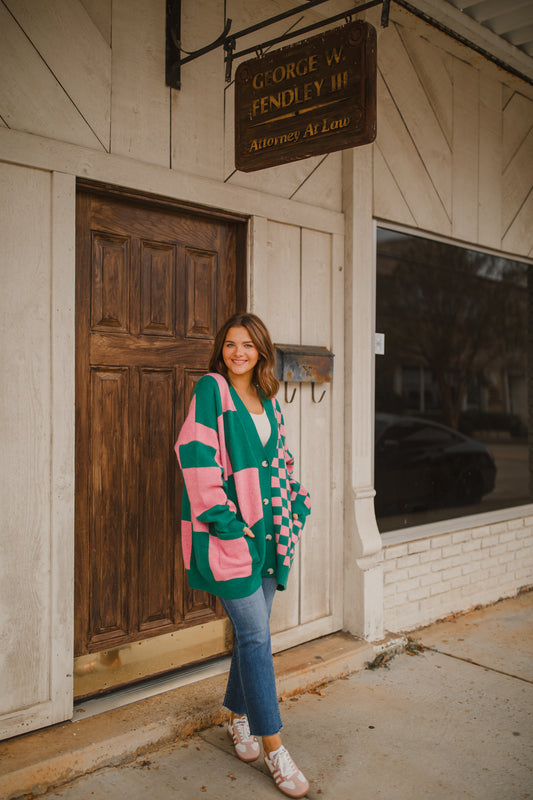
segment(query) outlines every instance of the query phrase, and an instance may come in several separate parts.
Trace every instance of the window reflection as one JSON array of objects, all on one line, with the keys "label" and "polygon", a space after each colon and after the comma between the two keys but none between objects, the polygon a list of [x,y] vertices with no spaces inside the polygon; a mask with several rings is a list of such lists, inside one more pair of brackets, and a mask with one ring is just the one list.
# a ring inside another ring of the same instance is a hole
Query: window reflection
[{"label": "window reflection", "polygon": [[379,530],[383,531],[531,502],[528,427],[527,351],[528,347],[528,265],[495,256],[380,228],[377,239],[377,281],[376,330],[385,333],[385,356],[376,356],[375,504]]}]

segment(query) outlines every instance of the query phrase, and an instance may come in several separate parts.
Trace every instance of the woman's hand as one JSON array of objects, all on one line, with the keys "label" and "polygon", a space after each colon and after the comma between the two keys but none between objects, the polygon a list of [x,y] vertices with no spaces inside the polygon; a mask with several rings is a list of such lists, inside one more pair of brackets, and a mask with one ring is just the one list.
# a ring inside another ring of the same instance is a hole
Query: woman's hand
[{"label": "woman's hand", "polygon": [[[255,535],[249,527],[245,527],[243,531],[245,537],[246,536],[247,536],[251,538],[255,538]],[[293,519],[295,520],[299,519],[298,514],[294,513],[293,515]]]}]

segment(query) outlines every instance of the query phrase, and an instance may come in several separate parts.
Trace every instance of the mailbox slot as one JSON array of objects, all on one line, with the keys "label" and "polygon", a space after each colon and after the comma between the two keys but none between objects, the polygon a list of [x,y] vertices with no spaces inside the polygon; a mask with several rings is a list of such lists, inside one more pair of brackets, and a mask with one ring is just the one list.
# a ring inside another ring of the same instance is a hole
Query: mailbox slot
[{"label": "mailbox slot", "polygon": [[295,390],[290,400],[287,395],[287,383],[311,383],[313,400],[316,404],[321,401],[326,393],[324,389],[319,400],[315,400],[315,384],[331,383],[333,375],[333,364],[334,354],[325,347],[300,345],[275,344],[276,362],[276,377],[281,381],[285,382],[285,400],[290,403],[294,398]]}]

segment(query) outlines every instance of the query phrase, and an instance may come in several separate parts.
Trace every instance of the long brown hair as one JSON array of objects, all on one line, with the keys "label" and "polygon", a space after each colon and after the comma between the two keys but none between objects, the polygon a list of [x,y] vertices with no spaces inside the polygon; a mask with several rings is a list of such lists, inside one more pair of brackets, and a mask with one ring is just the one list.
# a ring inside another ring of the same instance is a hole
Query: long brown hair
[{"label": "long brown hair", "polygon": [[253,383],[258,386],[267,400],[275,396],[279,388],[279,382],[274,374],[275,362],[275,356],[274,349],[269,332],[261,319],[252,313],[238,312],[229,318],[218,331],[214,342],[208,370],[221,374],[228,380],[228,371],[223,359],[222,350],[229,330],[233,327],[244,327],[248,332],[253,343],[259,354],[258,360],[253,373]]}]

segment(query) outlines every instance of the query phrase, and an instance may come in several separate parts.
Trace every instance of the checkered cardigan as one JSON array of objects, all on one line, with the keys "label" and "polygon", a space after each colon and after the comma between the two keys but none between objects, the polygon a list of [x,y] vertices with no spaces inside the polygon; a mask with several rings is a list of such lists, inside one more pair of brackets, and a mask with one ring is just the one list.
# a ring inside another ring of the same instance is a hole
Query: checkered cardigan
[{"label": "checkered cardigan", "polygon": [[[263,404],[271,424],[271,435],[266,445],[262,445],[253,420],[236,392],[222,375],[211,373],[198,380],[190,408],[175,447],[184,479],[181,534],[183,557],[190,587],[228,598],[246,597],[257,590],[261,584],[269,533],[274,537],[276,552],[276,575],[279,589],[285,589],[297,542],[310,509],[309,495],[293,477],[293,459],[286,447],[283,418],[277,400],[264,400]],[[256,538],[243,536],[244,526],[251,528]]]}]

